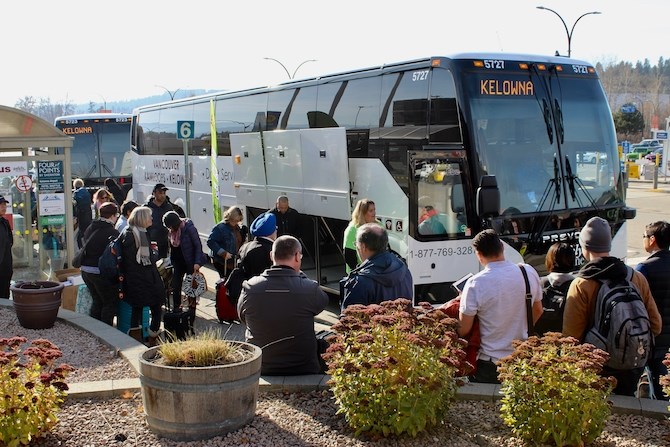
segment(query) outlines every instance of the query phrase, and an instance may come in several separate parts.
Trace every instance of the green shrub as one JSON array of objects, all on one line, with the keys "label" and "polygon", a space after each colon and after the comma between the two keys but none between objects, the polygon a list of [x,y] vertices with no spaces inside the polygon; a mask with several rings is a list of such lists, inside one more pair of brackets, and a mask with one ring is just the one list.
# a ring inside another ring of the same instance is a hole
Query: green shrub
[{"label": "green shrub", "polygon": [[0,338],[0,445],[10,447],[29,444],[34,439],[45,434],[58,423],[57,413],[66,395],[67,385],[64,380],[72,368],[65,364],[54,366],[56,360],[62,356],[62,352],[50,341],[43,339],[34,340],[30,345],[22,351],[22,347],[28,340],[23,337],[14,337],[10,338]]},{"label": "green shrub", "polygon": [[426,303],[414,309],[408,299],[384,302],[380,305],[353,305],[346,308],[339,321],[331,328],[336,332],[324,357],[329,367],[331,389],[339,406],[338,413],[343,414],[357,436],[364,432],[374,436],[399,435],[405,433],[415,436],[428,426],[439,422],[453,399],[458,385],[454,377],[457,367],[465,355],[463,348],[465,343],[456,333],[458,321]]},{"label": "green shrub", "polygon": [[544,444],[580,446],[593,442],[601,433],[611,410],[608,397],[616,383],[615,379],[603,377],[599,375],[609,356],[605,351],[600,350],[589,344],[581,344],[577,339],[550,332],[541,338],[534,336],[525,341],[515,341],[513,354],[501,360],[498,367],[502,398],[501,414],[505,423],[512,428],[514,434],[525,441],[540,445]]}]

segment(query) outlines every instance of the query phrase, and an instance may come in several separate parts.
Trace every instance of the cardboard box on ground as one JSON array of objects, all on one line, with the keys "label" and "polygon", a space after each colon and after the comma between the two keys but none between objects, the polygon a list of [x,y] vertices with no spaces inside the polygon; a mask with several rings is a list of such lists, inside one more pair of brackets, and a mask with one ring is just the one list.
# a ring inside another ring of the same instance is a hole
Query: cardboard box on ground
[{"label": "cardboard box on ground", "polygon": [[61,307],[68,310],[75,311],[75,307],[76,303],[79,284],[83,283],[81,276],[80,268],[69,268],[67,269],[57,270],[54,272],[56,277],[59,282],[65,283],[65,287],[62,291]]}]

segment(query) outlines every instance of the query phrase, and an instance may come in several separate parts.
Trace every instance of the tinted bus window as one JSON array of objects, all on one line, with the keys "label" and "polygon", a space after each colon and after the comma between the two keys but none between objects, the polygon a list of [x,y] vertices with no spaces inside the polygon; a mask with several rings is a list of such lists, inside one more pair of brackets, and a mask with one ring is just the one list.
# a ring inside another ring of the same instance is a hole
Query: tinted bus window
[{"label": "tinted bus window", "polygon": [[288,120],[287,129],[292,129],[309,128],[309,114],[314,112],[316,108],[317,96],[317,89],[314,85],[310,87],[304,87],[300,89],[297,96],[293,102]]},{"label": "tinted bus window", "polygon": [[193,104],[181,105],[183,106],[172,107],[162,110],[160,116],[160,121],[158,129],[159,135],[159,149],[161,154],[170,155],[183,154],[183,145],[181,140],[177,139],[177,121],[188,121],[193,120]]},{"label": "tinted bus window", "polygon": [[371,77],[373,78],[354,79],[349,81],[333,116],[336,122],[341,126],[354,129],[359,128],[378,128],[379,122],[379,107],[381,83],[381,77]]}]

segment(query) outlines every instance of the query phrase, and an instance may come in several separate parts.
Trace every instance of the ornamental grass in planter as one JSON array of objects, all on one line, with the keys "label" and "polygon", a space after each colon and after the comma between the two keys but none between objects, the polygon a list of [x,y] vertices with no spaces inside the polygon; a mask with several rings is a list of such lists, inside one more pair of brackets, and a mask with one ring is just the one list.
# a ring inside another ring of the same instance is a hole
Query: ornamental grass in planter
[{"label": "ornamental grass in planter", "polygon": [[517,437],[532,445],[583,446],[592,442],[601,434],[611,413],[611,403],[607,400],[616,383],[614,378],[600,376],[601,372],[609,357],[608,353],[586,343],[582,344],[576,338],[563,336],[559,333],[550,332],[541,337],[531,336],[527,341],[514,341],[515,352],[499,361],[498,371],[502,395],[501,417]]},{"label": "ornamental grass in planter", "polygon": [[412,436],[440,421],[454,397],[458,386],[455,374],[464,354],[465,341],[459,338],[456,331],[459,322],[427,303],[422,303],[419,308],[414,308],[408,299],[383,302],[379,305],[351,305],[345,309],[339,321],[331,329],[336,333],[330,340],[330,346],[324,355],[331,377],[329,384],[339,407],[338,413],[343,414],[357,436],[364,433],[374,436],[400,435],[406,433]]},{"label": "ornamental grass in planter", "polygon": [[183,340],[169,340],[145,351],[140,358],[140,376],[143,403],[149,428],[160,436],[182,441],[206,439],[236,430],[252,420],[256,410],[261,364],[261,349],[249,343],[225,340],[215,331],[208,331]]}]

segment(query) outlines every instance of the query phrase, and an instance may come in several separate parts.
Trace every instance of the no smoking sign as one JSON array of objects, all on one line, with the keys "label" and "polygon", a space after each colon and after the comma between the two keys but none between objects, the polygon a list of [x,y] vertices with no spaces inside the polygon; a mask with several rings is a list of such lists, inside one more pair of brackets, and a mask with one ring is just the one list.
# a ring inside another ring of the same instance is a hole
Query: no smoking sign
[{"label": "no smoking sign", "polygon": [[16,182],[16,187],[18,191],[23,192],[27,192],[31,190],[33,184],[32,179],[30,176],[26,175],[21,175],[17,177]]}]

